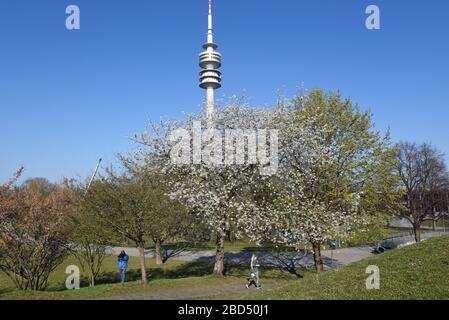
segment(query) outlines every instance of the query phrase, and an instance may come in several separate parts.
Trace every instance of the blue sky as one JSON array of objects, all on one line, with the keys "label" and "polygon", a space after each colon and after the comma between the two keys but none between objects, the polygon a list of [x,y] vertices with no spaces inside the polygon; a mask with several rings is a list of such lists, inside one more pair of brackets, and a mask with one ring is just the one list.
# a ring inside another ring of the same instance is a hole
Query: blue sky
[{"label": "blue sky", "polygon": [[[57,182],[63,177],[85,177],[92,171],[99,156],[108,164],[113,163],[115,153],[128,151],[132,146],[127,137],[144,129],[148,121],[163,116],[182,117],[182,112],[199,111],[205,93],[198,86],[198,54],[206,37],[207,17],[207,0],[125,0],[45,0],[39,1],[1,0],[0,7],[0,182],[6,180],[21,164],[26,167],[26,177],[46,177]],[[377,128],[384,130],[390,125],[393,140],[430,141],[449,155],[448,107],[449,95],[449,25],[447,21],[449,2],[445,0],[417,1],[395,0],[214,0],[214,24],[216,41],[223,56],[223,87],[217,95],[226,96],[246,94],[254,105],[269,105],[275,103],[279,91],[288,96],[294,95],[302,82],[307,89],[319,87],[329,90],[340,90],[344,96],[349,96],[363,108],[372,110]],[[70,4],[79,5],[81,12],[81,31],[68,31],[65,27],[65,9]],[[381,30],[371,32],[365,28],[365,9],[370,4],[379,5],[381,12]]]}]

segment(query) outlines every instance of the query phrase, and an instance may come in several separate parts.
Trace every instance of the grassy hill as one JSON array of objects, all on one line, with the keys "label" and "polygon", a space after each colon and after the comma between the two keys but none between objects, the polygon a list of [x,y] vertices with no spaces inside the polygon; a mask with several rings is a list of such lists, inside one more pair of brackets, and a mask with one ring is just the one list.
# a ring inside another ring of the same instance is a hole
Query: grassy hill
[{"label": "grassy hill", "polygon": [[[155,266],[155,259],[146,259],[149,276],[149,284],[143,285],[140,281],[139,259],[135,257],[130,257],[126,284],[122,285],[119,282],[119,275],[115,256],[108,256],[105,260],[103,266],[103,273],[97,282],[97,286],[89,289],[85,273],[81,270],[81,290],[65,290],[65,282],[67,275],[64,270],[70,265],[77,265],[78,261],[71,256],[53,272],[50,277],[49,285],[46,291],[38,292],[26,292],[15,289],[10,279],[0,271],[0,300],[17,299],[34,299],[64,300],[69,299],[98,299],[115,297],[130,298],[136,295],[145,295],[146,293],[176,296],[174,293],[185,290],[204,290],[204,294],[207,298],[211,288],[239,287],[244,293],[246,280],[249,271],[248,267],[227,266],[227,277],[212,276],[213,264],[209,263],[197,263],[172,260],[161,266]],[[297,278],[277,270],[265,270],[265,284],[275,286],[284,285]]]},{"label": "grassy hill", "polygon": [[[240,299],[354,299],[402,299],[406,300],[427,299],[449,299],[449,236],[425,241],[421,243],[400,249],[394,250],[347,266],[337,270],[331,271],[318,275],[310,273],[306,273],[304,278],[282,288],[262,291],[258,294],[250,293],[238,296],[228,296],[219,298]],[[366,290],[366,280],[369,275],[364,272],[369,265],[377,265],[380,269],[380,290]]]},{"label": "grassy hill", "polygon": [[[245,279],[249,272],[247,267],[228,267],[227,277],[223,278],[211,276],[212,264],[207,264],[172,261],[162,266],[155,266],[154,260],[148,258],[150,281],[146,286],[137,281],[140,277],[138,258],[130,258],[130,269],[128,273],[128,282],[124,285],[118,284],[118,273],[116,269],[116,257],[106,257],[103,273],[96,288],[87,288],[83,277],[83,289],[75,291],[64,291],[65,273],[65,266],[78,263],[71,256],[52,274],[49,287],[46,292],[24,292],[14,289],[10,280],[0,272],[0,300],[5,299],[95,299],[119,296],[125,299],[129,296],[150,293],[171,294],[185,290],[204,290],[203,299],[291,299],[449,299],[449,237],[428,240],[402,249],[395,250],[331,271],[318,275],[312,272],[304,272],[304,278],[300,279],[277,270],[262,269],[262,284],[266,288],[260,291],[254,290],[247,291],[244,287]],[[380,290],[367,290],[365,284],[368,276],[365,272],[369,265],[377,265],[380,269],[381,285]],[[233,287],[241,288],[238,294],[216,295],[210,296],[210,289]],[[268,287],[277,287],[277,289],[265,289]]]}]

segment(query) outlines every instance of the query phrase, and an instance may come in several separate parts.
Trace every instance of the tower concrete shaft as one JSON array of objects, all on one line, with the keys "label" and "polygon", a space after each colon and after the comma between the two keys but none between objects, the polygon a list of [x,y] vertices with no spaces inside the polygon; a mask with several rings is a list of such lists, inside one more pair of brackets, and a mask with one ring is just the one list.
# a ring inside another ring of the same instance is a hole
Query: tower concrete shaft
[{"label": "tower concrete shaft", "polygon": [[215,51],[218,47],[214,42],[213,37],[213,29],[212,0],[208,0],[209,4],[208,19],[208,25],[207,42],[203,46],[204,50],[199,56],[201,70],[200,75],[200,87],[206,90],[206,107],[208,118],[212,118],[214,113],[215,97],[214,99],[215,90],[221,87],[221,72],[218,70],[221,66],[221,54]]}]

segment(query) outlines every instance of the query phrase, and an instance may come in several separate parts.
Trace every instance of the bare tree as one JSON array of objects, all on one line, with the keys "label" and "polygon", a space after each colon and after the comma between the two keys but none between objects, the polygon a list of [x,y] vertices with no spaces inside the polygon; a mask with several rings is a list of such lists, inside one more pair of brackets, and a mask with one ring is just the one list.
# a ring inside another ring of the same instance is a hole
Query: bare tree
[{"label": "bare tree", "polygon": [[145,247],[151,239],[155,245],[157,264],[161,264],[174,252],[164,253],[163,244],[171,240],[179,240],[189,234],[185,230],[195,230],[194,220],[180,203],[171,199],[168,194],[167,176],[161,174],[133,157],[119,157],[123,166],[123,172],[118,173],[112,169],[108,170],[105,177],[100,181],[94,183],[85,198],[86,206],[85,211],[94,213],[99,222],[118,237],[125,238],[135,243],[139,253],[142,278],[143,283],[147,282],[147,275],[145,263]]},{"label": "bare tree", "polygon": [[53,191],[56,187],[56,185],[52,183],[47,179],[45,178],[39,177],[37,178],[30,178],[25,181],[21,186],[21,188],[38,189],[42,190],[44,192],[49,193]]},{"label": "bare tree", "polygon": [[126,174],[117,175],[114,171],[108,169],[107,176],[100,181],[95,182],[86,196],[86,209],[94,214],[115,236],[127,239],[134,242],[139,252],[141,275],[141,279],[143,283],[147,283],[147,276],[145,260],[146,231],[151,223],[151,219],[145,206],[146,189],[143,180]]},{"label": "bare tree", "polygon": [[448,198],[449,182],[449,178],[445,177],[443,181],[440,189],[434,192],[431,196],[431,202],[433,203],[433,207],[429,215],[432,225],[432,230],[435,231],[437,230],[437,222],[446,216],[447,216],[449,207]]},{"label": "bare tree", "polygon": [[68,250],[68,231],[66,227],[66,216],[67,204],[64,198],[62,188],[56,186],[50,191],[42,187],[42,184],[27,184],[22,187],[11,190],[11,183],[1,188],[0,253],[0,269],[13,281],[17,288],[24,290],[42,290],[46,287],[50,273],[66,258]]},{"label": "bare tree", "polygon": [[8,211],[10,204],[11,197],[10,196],[12,187],[20,177],[24,171],[24,167],[21,167],[14,175],[14,177],[6,183],[2,185],[0,185],[0,219],[4,218],[3,217]]},{"label": "bare tree", "polygon": [[87,185],[77,185],[72,181],[66,182],[66,190],[67,198],[70,203],[70,211],[69,218],[71,231],[71,239],[73,243],[72,249],[72,253],[78,260],[82,267],[83,271],[87,273],[90,287],[94,287],[98,278],[102,271],[102,266],[103,262],[106,257],[106,249],[105,244],[110,240],[111,236],[104,224],[94,213],[90,211],[85,199]]},{"label": "bare tree", "polygon": [[427,219],[434,216],[438,206],[441,206],[444,198],[437,195],[442,192],[447,188],[447,170],[443,154],[437,149],[430,144],[426,143],[419,145],[414,143],[402,142],[398,144],[397,163],[397,172],[402,182],[402,185],[405,190],[405,210],[400,213],[400,217],[408,220],[413,226],[416,241],[421,242],[421,224]]}]

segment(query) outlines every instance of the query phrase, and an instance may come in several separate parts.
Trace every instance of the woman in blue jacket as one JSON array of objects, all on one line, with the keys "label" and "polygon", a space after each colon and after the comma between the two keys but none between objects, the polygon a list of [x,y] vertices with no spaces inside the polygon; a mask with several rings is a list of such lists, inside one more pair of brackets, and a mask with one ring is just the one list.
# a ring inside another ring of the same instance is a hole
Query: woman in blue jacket
[{"label": "woman in blue jacket", "polygon": [[122,251],[118,257],[118,267],[119,267],[121,283],[123,284],[125,281],[126,269],[127,271],[129,257],[128,256],[125,252],[126,251]]}]

